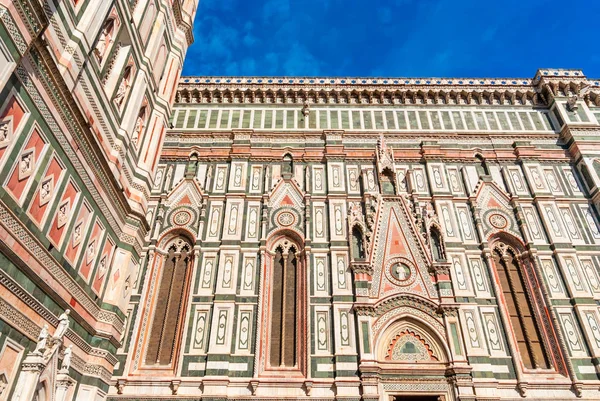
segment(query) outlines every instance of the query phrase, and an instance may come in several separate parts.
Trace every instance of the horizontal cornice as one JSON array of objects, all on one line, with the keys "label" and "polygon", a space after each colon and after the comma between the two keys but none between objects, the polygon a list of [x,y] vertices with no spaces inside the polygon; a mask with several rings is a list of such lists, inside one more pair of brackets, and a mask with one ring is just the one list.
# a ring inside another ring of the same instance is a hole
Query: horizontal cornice
[{"label": "horizontal cornice", "polygon": [[580,88],[588,85],[592,88],[585,96],[587,103],[600,104],[600,80],[588,80],[581,70],[538,70],[534,78],[363,78],[341,77],[182,77],[179,82],[176,102],[184,104],[195,103],[207,104],[256,103],[292,104],[313,103],[354,104],[445,104],[534,105],[547,105],[555,96],[571,96],[576,94]]}]

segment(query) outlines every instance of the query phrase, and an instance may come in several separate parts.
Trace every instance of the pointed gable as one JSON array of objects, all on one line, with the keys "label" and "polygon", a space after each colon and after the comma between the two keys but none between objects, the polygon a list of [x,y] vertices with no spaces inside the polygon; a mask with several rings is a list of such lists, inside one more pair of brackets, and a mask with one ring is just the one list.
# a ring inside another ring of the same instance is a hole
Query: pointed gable
[{"label": "pointed gable", "polygon": [[475,190],[476,202],[477,207],[480,211],[484,233],[486,237],[500,231],[505,231],[510,233],[518,238],[522,238],[519,231],[512,207],[510,204],[510,196],[492,181],[486,181],[480,180]]},{"label": "pointed gable", "polygon": [[202,188],[195,178],[190,179],[185,179],[179,182],[170,192],[167,196],[165,203],[166,206],[171,207],[183,206],[184,205],[195,207],[200,207],[202,203],[203,192]]},{"label": "pointed gable", "polygon": [[372,278],[371,297],[384,298],[397,294],[412,293],[428,298],[437,296],[437,290],[428,272],[428,268],[430,261],[423,240],[415,226],[407,206],[404,200],[400,199],[396,201],[387,201],[379,205],[379,218],[377,222],[376,239],[372,252],[373,280]]}]

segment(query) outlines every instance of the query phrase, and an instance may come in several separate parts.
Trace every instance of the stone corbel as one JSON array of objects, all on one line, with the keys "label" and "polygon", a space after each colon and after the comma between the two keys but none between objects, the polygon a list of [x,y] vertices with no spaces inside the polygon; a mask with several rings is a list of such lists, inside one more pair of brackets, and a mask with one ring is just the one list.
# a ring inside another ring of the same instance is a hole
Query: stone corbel
[{"label": "stone corbel", "polygon": [[311,395],[312,387],[313,389],[314,382],[310,380],[308,380],[304,382],[304,386],[306,395],[309,396]]},{"label": "stone corbel", "polygon": [[173,395],[177,395],[181,382],[181,380],[172,380],[170,384],[170,387]]},{"label": "stone corbel", "polygon": [[251,380],[250,383],[250,388],[253,396],[256,396],[256,392],[258,388],[259,384],[259,381],[257,380]]},{"label": "stone corbel", "polygon": [[116,384],[117,392],[119,395],[123,394],[123,391],[126,384],[126,380],[122,379],[118,379]]}]

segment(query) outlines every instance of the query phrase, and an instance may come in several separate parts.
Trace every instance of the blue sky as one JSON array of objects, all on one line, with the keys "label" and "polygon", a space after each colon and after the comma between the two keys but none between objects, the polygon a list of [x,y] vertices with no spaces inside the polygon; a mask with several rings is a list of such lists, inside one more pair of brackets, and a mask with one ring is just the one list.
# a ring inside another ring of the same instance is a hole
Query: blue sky
[{"label": "blue sky", "polygon": [[588,77],[600,78],[600,38],[597,27],[597,18],[600,14],[600,0],[558,1],[554,0],[291,0],[200,0],[194,29],[195,43],[189,48],[183,75],[232,76],[344,76],[431,77],[532,77],[538,68],[581,68]]}]

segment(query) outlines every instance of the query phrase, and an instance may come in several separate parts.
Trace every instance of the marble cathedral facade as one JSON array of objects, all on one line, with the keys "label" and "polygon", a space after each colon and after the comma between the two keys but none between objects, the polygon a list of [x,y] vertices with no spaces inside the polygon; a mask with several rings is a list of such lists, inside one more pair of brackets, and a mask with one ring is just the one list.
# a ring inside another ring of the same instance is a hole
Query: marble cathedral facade
[{"label": "marble cathedral facade", "polygon": [[197,0],[0,0],[0,401],[261,400],[305,400],[468,401],[600,399],[600,83],[577,70],[540,70],[529,79],[179,78],[191,35]]},{"label": "marble cathedral facade", "polygon": [[145,217],[151,224],[143,251],[141,270],[127,308],[128,319],[110,400],[124,400],[161,397],[202,399],[431,400],[599,399],[600,395],[600,277],[599,184],[600,84],[576,70],[539,70],[533,79],[181,78]]}]

